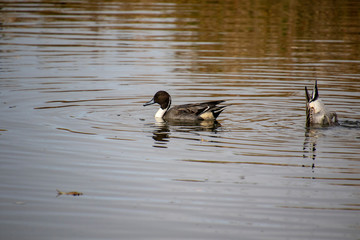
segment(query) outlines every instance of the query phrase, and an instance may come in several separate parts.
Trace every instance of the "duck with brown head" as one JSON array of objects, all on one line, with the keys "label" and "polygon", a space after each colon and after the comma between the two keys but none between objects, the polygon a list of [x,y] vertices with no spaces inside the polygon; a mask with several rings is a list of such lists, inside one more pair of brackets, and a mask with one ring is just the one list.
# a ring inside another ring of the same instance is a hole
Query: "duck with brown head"
[{"label": "duck with brown head", "polygon": [[225,102],[222,100],[205,102],[203,103],[187,104],[175,106],[171,108],[171,96],[165,91],[158,91],[151,100],[143,105],[145,106],[151,105],[156,103],[160,105],[160,108],[155,115],[155,118],[159,119],[163,119],[167,121],[187,121],[185,122],[194,121],[202,121],[206,120],[215,121],[222,111],[224,110],[225,106],[216,106],[219,104]]}]

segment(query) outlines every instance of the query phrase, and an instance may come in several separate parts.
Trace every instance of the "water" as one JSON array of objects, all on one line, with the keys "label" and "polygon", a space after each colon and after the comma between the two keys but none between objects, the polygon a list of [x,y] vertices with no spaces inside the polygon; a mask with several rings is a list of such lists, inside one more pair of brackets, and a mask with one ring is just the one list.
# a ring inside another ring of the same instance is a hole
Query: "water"
[{"label": "water", "polygon": [[[1,1],[0,58],[0,235],[2,239],[237,239],[305,239],[360,239],[359,199],[360,99],[360,25],[358,1],[211,1],[207,2],[189,1],[111,1],[97,2],[81,1]],[[219,126],[202,126],[159,124],[152,118],[158,107],[142,107],[160,89],[168,91],[176,104],[214,100],[226,100],[227,108],[219,117]],[[320,95],[329,109],[337,112],[342,126],[319,129],[305,129],[305,86],[311,87],[318,80]],[[83,192],[82,196],[56,196],[56,190]]]}]

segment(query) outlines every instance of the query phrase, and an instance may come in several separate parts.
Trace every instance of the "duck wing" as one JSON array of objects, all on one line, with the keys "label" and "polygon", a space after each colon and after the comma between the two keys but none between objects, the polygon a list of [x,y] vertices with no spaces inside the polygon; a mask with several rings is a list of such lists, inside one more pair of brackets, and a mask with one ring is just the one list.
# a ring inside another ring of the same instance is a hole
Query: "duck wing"
[{"label": "duck wing", "polygon": [[220,100],[218,101],[211,101],[202,103],[192,104],[188,104],[180,105],[176,106],[169,110],[172,110],[177,113],[177,115],[186,117],[185,116],[191,117],[192,119],[196,118],[199,120],[203,120],[206,113],[212,113],[213,119],[216,119],[226,106],[216,106],[219,104],[224,102],[226,101]]}]

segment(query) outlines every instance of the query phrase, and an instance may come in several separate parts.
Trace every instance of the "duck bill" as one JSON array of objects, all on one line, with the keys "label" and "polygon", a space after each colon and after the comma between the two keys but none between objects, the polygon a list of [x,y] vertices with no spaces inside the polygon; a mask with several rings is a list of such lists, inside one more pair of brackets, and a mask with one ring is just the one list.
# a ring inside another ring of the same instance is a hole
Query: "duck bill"
[{"label": "duck bill", "polygon": [[143,106],[147,106],[150,105],[155,104],[155,103],[154,99],[151,99],[150,101],[144,104],[143,105]]}]

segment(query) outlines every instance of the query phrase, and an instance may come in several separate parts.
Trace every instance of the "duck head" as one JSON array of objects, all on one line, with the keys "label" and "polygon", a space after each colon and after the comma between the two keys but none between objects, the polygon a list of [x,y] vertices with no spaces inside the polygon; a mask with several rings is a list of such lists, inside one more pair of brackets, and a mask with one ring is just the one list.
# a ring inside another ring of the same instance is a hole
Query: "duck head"
[{"label": "duck head", "polygon": [[150,101],[142,105],[145,106],[151,105],[157,103],[158,103],[162,109],[166,109],[170,107],[171,102],[171,98],[169,94],[165,91],[158,91]]},{"label": "duck head", "polygon": [[169,94],[165,91],[164,91],[160,90],[162,91],[158,91],[150,101],[142,105],[145,106],[151,105],[156,103],[160,105],[160,109],[158,111],[155,115],[155,118],[162,118],[170,107],[171,103],[171,98]]}]

